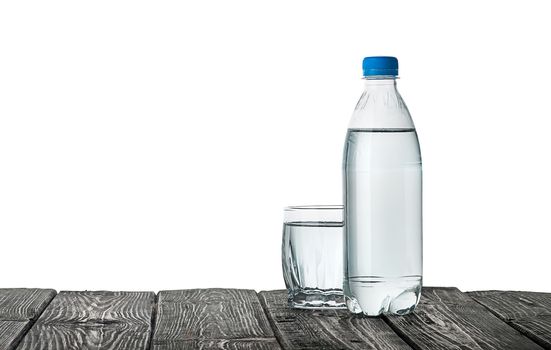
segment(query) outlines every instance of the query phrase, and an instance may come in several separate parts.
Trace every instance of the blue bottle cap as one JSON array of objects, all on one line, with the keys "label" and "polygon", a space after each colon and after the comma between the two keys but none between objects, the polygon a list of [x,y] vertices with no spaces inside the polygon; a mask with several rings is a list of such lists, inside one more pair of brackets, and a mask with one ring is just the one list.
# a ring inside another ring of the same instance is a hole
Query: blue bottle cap
[{"label": "blue bottle cap", "polygon": [[365,57],[363,60],[363,76],[374,76],[379,75],[394,76],[398,76],[398,61],[396,57],[386,56],[373,56],[369,57]]}]

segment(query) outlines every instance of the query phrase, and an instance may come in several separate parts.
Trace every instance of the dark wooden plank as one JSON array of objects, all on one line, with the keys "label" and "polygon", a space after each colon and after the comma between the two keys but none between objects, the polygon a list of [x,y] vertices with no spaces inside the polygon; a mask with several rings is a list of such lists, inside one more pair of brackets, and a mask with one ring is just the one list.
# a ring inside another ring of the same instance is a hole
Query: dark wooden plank
[{"label": "dark wooden plank", "polygon": [[25,333],[35,321],[55,295],[56,291],[49,289],[0,289],[0,350],[11,350],[15,348]]},{"label": "dark wooden plank", "polygon": [[190,289],[192,290],[162,291],[158,294],[157,316],[153,340],[153,350],[181,349],[280,349],[261,306],[256,293],[252,290],[228,289]]},{"label": "dark wooden plank", "polygon": [[181,341],[161,342],[163,343],[154,345],[153,349],[158,350],[188,350],[192,349],[211,350],[271,350],[280,349],[280,346],[275,338],[255,338],[251,339],[238,339],[220,340],[222,339],[214,340],[195,340]]},{"label": "dark wooden plank", "polygon": [[342,349],[412,349],[380,318],[370,318],[353,315],[346,310],[306,310],[292,309],[287,306],[287,293],[283,290],[276,291],[264,291],[259,294],[261,300],[277,338],[284,349],[323,349],[327,350]]},{"label": "dark wooden plank", "polygon": [[51,289],[35,289],[16,288],[12,289],[0,289],[0,320],[11,320],[24,321],[37,318],[46,306],[56,294],[55,290]]},{"label": "dark wooden plank", "polygon": [[64,349],[131,350],[148,349],[150,340],[151,326],[155,297],[153,292],[109,292],[105,291],[95,292],[87,291],[85,292],[60,292],[52,301],[35,324],[23,339],[17,350],[37,350],[44,349],[53,350]]},{"label": "dark wooden plank", "polygon": [[6,321],[0,320],[0,350],[10,350],[15,349],[20,340],[26,332],[29,327],[28,326],[29,321]]},{"label": "dark wooden plank", "polygon": [[510,349],[520,350],[529,349],[541,349],[541,347],[496,317],[467,295],[456,288],[423,288],[421,300],[414,313],[406,316],[384,316],[387,321],[397,333],[416,349],[493,349],[497,350]]},{"label": "dark wooden plank", "polygon": [[466,293],[498,317],[512,326],[542,346],[547,349],[551,349],[551,293],[524,292],[522,291],[479,291]]}]

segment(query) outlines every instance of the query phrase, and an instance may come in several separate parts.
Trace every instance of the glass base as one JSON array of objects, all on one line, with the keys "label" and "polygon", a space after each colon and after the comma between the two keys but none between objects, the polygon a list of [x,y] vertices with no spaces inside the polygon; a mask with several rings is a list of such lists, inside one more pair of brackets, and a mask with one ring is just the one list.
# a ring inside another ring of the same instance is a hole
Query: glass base
[{"label": "glass base", "polygon": [[300,289],[302,290],[289,291],[288,298],[288,304],[290,308],[307,309],[346,309],[346,304],[344,299],[343,290],[331,290],[309,289]]}]

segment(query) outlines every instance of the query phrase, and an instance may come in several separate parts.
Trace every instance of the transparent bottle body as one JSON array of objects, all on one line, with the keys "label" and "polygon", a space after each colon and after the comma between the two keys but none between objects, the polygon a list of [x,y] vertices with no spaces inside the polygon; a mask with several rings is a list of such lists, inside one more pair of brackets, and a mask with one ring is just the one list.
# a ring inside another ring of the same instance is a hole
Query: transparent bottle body
[{"label": "transparent bottle body", "polygon": [[381,314],[406,314],[413,311],[419,300],[422,283],[422,180],[421,157],[417,134],[408,110],[397,90],[395,77],[378,76],[366,80],[366,87],[354,111],[347,134],[343,160],[344,194],[344,253],[345,265],[343,290],[349,311],[374,316]]}]

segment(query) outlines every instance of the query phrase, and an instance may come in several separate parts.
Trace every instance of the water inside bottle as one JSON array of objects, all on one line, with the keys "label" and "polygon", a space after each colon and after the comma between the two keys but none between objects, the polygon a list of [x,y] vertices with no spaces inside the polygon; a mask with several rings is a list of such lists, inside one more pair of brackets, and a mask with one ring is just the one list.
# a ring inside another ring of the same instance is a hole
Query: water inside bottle
[{"label": "water inside bottle", "polygon": [[345,242],[346,246],[344,288],[348,308],[353,312],[374,316],[382,313],[405,314],[413,311],[420,297],[422,281],[422,245],[421,198],[422,194],[421,175],[421,158],[416,131],[412,127],[401,129],[349,129],[345,149]]}]

